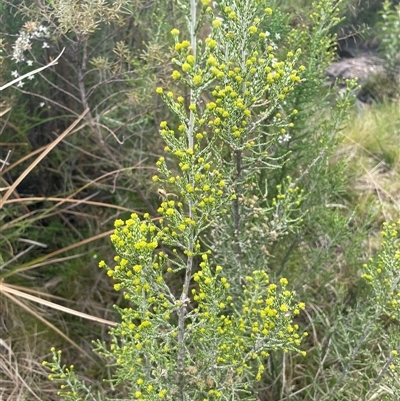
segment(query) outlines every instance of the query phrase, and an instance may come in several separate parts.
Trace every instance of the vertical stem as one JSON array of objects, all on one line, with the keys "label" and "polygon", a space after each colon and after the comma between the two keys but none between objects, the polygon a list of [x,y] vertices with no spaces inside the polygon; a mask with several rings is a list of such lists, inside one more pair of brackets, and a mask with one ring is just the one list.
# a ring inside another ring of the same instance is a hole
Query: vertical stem
[{"label": "vertical stem", "polygon": [[237,242],[236,246],[238,255],[238,262],[240,266],[241,264],[242,251],[240,243],[240,207],[239,203],[240,191],[240,182],[242,170],[242,151],[238,149],[235,153],[236,161],[236,177],[235,192],[236,198],[234,201],[234,234],[236,238]]},{"label": "vertical stem", "polygon": [[[188,249],[189,253],[187,258],[187,262],[184,283],[182,293],[180,299],[181,304],[180,304],[178,312],[178,346],[177,367],[178,379],[179,397],[181,401],[185,401],[185,378],[184,374],[185,364],[185,320],[187,312],[188,297],[193,265],[193,259],[192,254],[194,249],[195,231],[193,230],[190,235],[191,236],[188,242]],[[196,34],[195,30],[196,22],[197,0],[190,0],[190,40],[192,53],[196,61]],[[187,134],[188,148],[193,150],[194,144],[194,134],[195,116],[193,111],[189,109],[189,124]],[[196,100],[196,95],[194,89],[191,87],[190,94],[190,104],[194,104]],[[193,214],[193,208],[192,201],[189,199],[188,206],[188,215],[192,220]],[[193,181],[193,177],[189,177],[189,181]]]},{"label": "vertical stem", "polygon": [[[240,206],[239,201],[240,195],[240,184],[242,173],[242,150],[235,150],[236,168],[236,177],[235,192],[236,198],[234,201],[234,235],[236,239],[237,258],[239,266],[241,267],[242,253],[242,249],[240,241]],[[242,71],[245,71],[246,67],[246,59],[247,54],[246,50],[247,36],[243,35],[241,42],[240,61]],[[246,89],[245,82],[242,86],[243,93]],[[250,8],[250,4],[246,2],[246,9]]]},{"label": "vertical stem", "polygon": [[[190,40],[192,52],[196,64],[196,44],[197,46],[196,39],[196,34],[195,30],[196,22],[197,0],[190,0]],[[194,113],[191,109],[189,112],[188,143],[188,147],[192,149],[194,145]],[[195,93],[193,88],[191,88],[190,93],[190,104],[193,104],[195,100]]]}]

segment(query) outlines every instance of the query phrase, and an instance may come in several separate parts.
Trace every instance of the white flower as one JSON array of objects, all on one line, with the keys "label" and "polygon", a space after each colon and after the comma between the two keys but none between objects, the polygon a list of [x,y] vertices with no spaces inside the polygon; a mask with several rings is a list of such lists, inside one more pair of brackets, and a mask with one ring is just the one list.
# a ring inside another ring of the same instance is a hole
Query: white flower
[{"label": "white flower", "polygon": [[11,59],[16,61],[17,63],[25,60],[25,59],[22,53],[18,52],[15,50],[14,49],[13,55]]},{"label": "white flower", "polygon": [[265,34],[268,38],[270,36],[270,32],[269,31],[265,31]]},{"label": "white flower", "polygon": [[278,33],[277,34],[276,32],[275,37],[278,41],[281,37],[282,36]]},{"label": "white flower", "polygon": [[13,46],[13,53],[12,60],[15,60],[16,62],[20,62],[25,60],[24,55],[24,51],[25,51],[31,48],[30,36],[27,32],[23,31],[24,32],[21,32],[14,45]]},{"label": "white flower", "polygon": [[11,72],[11,75],[16,78],[19,77],[19,74],[17,70],[15,70]]},{"label": "white flower", "polygon": [[48,28],[41,25],[33,32],[33,36],[37,38],[47,37],[49,36],[48,33],[47,29]]},{"label": "white flower", "polygon": [[44,107],[45,105],[45,103],[44,102],[40,102],[39,105],[40,107]]},{"label": "white flower", "polygon": [[47,42],[43,42],[42,47],[43,48],[49,48],[50,47]]},{"label": "white flower", "polygon": [[291,135],[287,134],[285,134],[281,136],[278,139],[279,143],[281,143],[281,144],[285,142],[287,142],[291,139]]},{"label": "white flower", "polygon": [[22,87],[24,86],[24,82],[22,80],[18,82],[17,87],[23,88]]},{"label": "white flower", "polygon": [[30,75],[28,78],[29,80],[33,80],[34,79],[34,75]]},{"label": "white flower", "polygon": [[33,65],[33,61],[32,60],[28,60],[25,62],[29,65],[27,66],[32,66]]}]

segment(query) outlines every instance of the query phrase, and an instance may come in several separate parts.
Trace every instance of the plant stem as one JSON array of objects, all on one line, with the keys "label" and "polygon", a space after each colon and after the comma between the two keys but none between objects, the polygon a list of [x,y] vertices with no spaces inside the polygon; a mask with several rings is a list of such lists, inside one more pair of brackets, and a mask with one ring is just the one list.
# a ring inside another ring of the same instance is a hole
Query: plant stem
[{"label": "plant stem", "polygon": [[[181,401],[185,401],[185,378],[184,374],[185,364],[185,347],[184,343],[185,337],[185,320],[187,312],[188,297],[193,265],[193,253],[195,237],[196,237],[194,229],[192,230],[188,243],[188,253],[184,283],[182,293],[180,299],[181,304],[180,304],[178,312],[178,347],[177,366],[178,378],[179,396]],[[196,34],[195,30],[196,22],[196,18],[197,0],[190,0],[190,40],[192,53],[196,61]],[[189,120],[187,134],[188,148],[193,150],[194,144],[194,132],[195,118],[194,113],[191,109],[189,112]],[[193,217],[193,208],[192,201],[188,200],[188,215],[191,220]],[[190,104],[195,104],[196,98],[196,94],[193,88],[190,89]],[[191,184],[193,184],[193,177],[190,177]]]},{"label": "plant stem", "polygon": [[234,201],[234,235],[236,236],[236,240],[237,244],[236,244],[238,256],[239,265],[241,264],[242,250],[240,244],[240,207],[239,203],[240,189],[240,182],[242,170],[242,151],[238,149],[235,153],[236,161],[236,179],[235,192],[236,198]]}]

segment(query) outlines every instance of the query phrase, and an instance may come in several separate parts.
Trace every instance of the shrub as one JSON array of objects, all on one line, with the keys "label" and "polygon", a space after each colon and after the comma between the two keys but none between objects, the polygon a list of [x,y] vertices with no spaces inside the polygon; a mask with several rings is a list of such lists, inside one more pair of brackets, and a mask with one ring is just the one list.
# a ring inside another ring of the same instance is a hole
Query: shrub
[{"label": "shrub", "polygon": [[[220,1],[211,7],[211,1],[202,0],[199,16],[196,1],[191,0],[189,5],[176,2],[189,27],[187,37],[174,28],[171,33],[175,41],[174,69],[171,75],[176,87],[158,87],[156,91],[171,111],[171,119],[160,122],[160,134],[165,143],[165,155],[157,160],[158,174],[152,177],[162,199],[157,216],[132,214],[130,218],[116,221],[111,239],[116,250],[115,264],[101,262],[100,266],[115,280],[114,290],[123,292],[124,304],[116,307],[122,321],[110,331],[111,346],[97,341],[95,351],[107,358],[116,371],[112,383],[122,389],[122,397],[140,400],[174,399],[189,400],[256,400],[266,369],[272,358],[284,360],[286,352],[293,351],[305,355],[300,342],[308,334],[302,330],[302,312],[305,308],[278,269],[273,269],[275,260],[282,261],[283,268],[298,242],[287,251],[287,243],[301,231],[308,240],[314,221],[318,223],[318,236],[322,231],[333,238],[332,243],[317,249],[334,253],[338,233],[348,241],[351,235],[342,233],[350,222],[336,211],[330,212],[326,202],[339,194],[334,185],[340,185],[343,167],[340,163],[334,173],[327,167],[351,101],[351,86],[329,107],[329,93],[322,90],[323,70],[332,58],[330,29],[338,21],[339,5],[323,0],[315,4],[310,33],[285,25],[285,16],[262,1]],[[60,395],[69,400],[93,400],[101,398],[75,375],[74,368],[61,364],[61,353],[53,350],[53,360],[45,363],[52,371],[50,378],[62,382]],[[333,370],[337,383],[318,399],[329,399],[350,370],[350,363],[340,377],[340,369]],[[203,41],[198,41],[197,32],[203,21],[209,22],[211,32]],[[324,272],[320,255],[311,260],[313,278]],[[321,393],[316,377],[308,392]],[[297,259],[289,271],[295,277],[300,263]],[[313,111],[309,106],[320,96],[320,105]],[[354,359],[359,347],[351,342]],[[274,27],[275,32],[265,31],[264,26]],[[348,326],[343,324],[343,333],[349,334]],[[297,285],[307,279],[300,275]],[[323,380],[331,377],[324,371]]]},{"label": "shrub", "polygon": [[[279,286],[270,282],[267,272],[249,266],[240,286],[236,281],[230,294],[232,275],[214,261],[212,252],[202,244],[202,235],[233,205],[237,219],[245,194],[240,191],[256,179],[257,169],[270,165],[268,152],[286,132],[285,127],[291,127],[290,116],[296,114],[296,109],[276,123],[277,132],[269,135],[264,132],[265,124],[286,96],[300,80],[301,66],[298,72],[294,67],[301,51],[289,52],[284,61],[278,61],[273,54],[271,45],[264,49],[266,35],[259,32],[260,14],[268,18],[273,11],[254,1],[249,8],[238,2],[230,6],[222,4],[220,11],[224,22],[214,16],[212,9],[205,4],[202,13],[211,17],[213,29],[202,48],[196,41],[196,2],[192,1],[188,21],[190,40],[179,40],[179,30],[172,29],[177,56],[172,77],[189,87],[189,106],[185,109],[183,96],[158,88],[158,92],[179,122],[176,131],[164,120],[160,125],[160,133],[166,144],[165,150],[167,158],[161,157],[157,163],[160,173],[152,178],[163,186],[164,199],[157,211],[162,217],[157,226],[146,213],[143,221],[134,213],[130,219],[115,221],[116,230],[111,238],[118,254],[115,259],[118,264],[112,268],[100,263],[117,282],[113,288],[125,291],[124,298],[135,307],[118,308],[123,322],[110,331],[113,339],[110,350],[98,342],[96,351],[116,361],[116,384],[127,382],[129,396],[138,399],[188,399],[220,398],[228,392],[235,398],[254,399],[254,383],[262,378],[265,358],[274,350],[298,350],[303,336],[294,319],[304,307],[304,303],[297,303],[286,278],[281,278]],[[275,223],[292,224],[299,218],[294,217],[302,198],[300,190],[287,179],[267,211],[278,213]],[[67,378],[68,392],[62,392],[64,397],[79,397],[82,389],[88,398],[92,392],[77,380],[72,369],[61,367],[59,354],[55,353],[51,367],[57,372],[52,378]],[[174,293],[164,279],[163,273],[178,274],[183,271],[184,279],[181,293]],[[210,85],[213,98],[203,106],[201,96]],[[178,159],[178,175],[169,165],[171,156]],[[261,105],[267,95],[271,104],[267,109]],[[224,55],[223,50],[228,47],[232,49]]]}]

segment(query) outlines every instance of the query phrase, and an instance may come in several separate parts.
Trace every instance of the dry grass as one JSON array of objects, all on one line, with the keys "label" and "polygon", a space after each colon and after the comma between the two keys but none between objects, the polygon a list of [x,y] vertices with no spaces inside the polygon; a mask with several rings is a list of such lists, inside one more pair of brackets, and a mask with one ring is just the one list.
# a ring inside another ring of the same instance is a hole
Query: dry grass
[{"label": "dry grass", "polygon": [[40,339],[40,332],[34,335],[35,338],[29,338],[21,326],[20,338],[0,338],[0,401],[22,401],[27,400],[32,401],[36,400],[41,401],[44,399],[55,399],[55,389],[50,382],[46,383],[47,373],[41,364],[41,360],[45,357],[38,356],[36,348],[36,344]]},{"label": "dry grass", "polygon": [[[106,209],[108,213],[138,212],[133,209],[108,203],[88,200],[92,197],[79,198],[88,187],[95,187],[109,179],[115,180],[119,173],[141,168],[141,166],[135,166],[105,173],[76,189],[68,196],[43,197],[20,197],[17,187],[48,154],[70,134],[79,130],[84,124],[77,128],[86,111],[55,140],[47,145],[29,153],[24,159],[8,166],[4,163],[0,173],[3,195],[0,199],[0,232],[2,248],[0,254],[0,401],[43,400],[55,400],[55,391],[54,384],[47,380],[47,374],[41,365],[51,345],[64,347],[68,343],[72,345],[67,351],[66,360],[79,361],[79,357],[94,366],[99,363],[92,358],[90,338],[82,339],[76,329],[82,326],[82,333],[91,329],[93,336],[105,337],[108,327],[114,325],[112,307],[115,295],[109,295],[107,289],[108,283],[104,283],[104,275],[95,267],[88,279],[77,277],[66,285],[71,288],[71,299],[67,299],[51,294],[59,291],[59,285],[65,277],[51,277],[44,269],[61,269],[75,263],[83,263],[90,249],[96,249],[98,242],[111,234],[113,229],[97,233],[96,226],[88,232],[95,232],[56,250],[46,250],[47,246],[45,238],[40,242],[30,238],[27,229],[34,226],[43,227],[43,223],[51,217],[61,217],[72,212],[72,207],[86,212],[75,212],[76,216],[87,221],[100,219]],[[15,181],[11,182],[6,181],[7,173],[34,156],[34,160],[20,173]],[[49,206],[42,210],[29,207],[42,200]],[[79,321],[72,327],[69,320]],[[70,308],[62,305],[73,304]],[[69,315],[78,318],[65,318]]]},{"label": "dry grass", "polygon": [[358,205],[363,213],[371,212],[377,214],[379,226],[382,221],[390,221],[397,220],[400,214],[400,102],[387,103],[389,104],[375,105],[365,109],[351,121],[344,133],[344,140],[339,149],[340,157],[344,157],[348,163],[352,185],[349,189],[350,199]]}]

